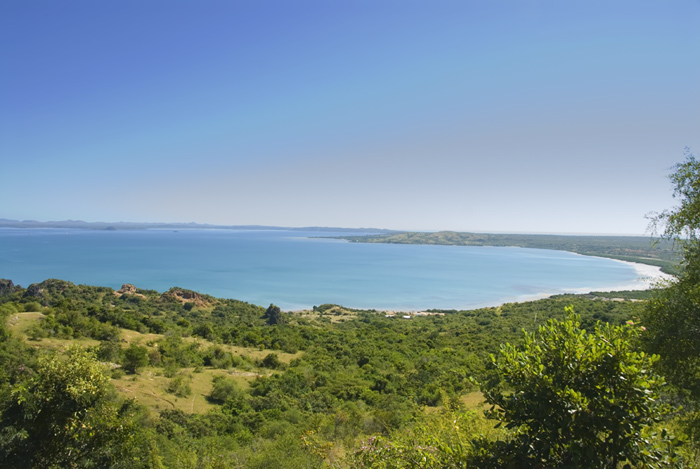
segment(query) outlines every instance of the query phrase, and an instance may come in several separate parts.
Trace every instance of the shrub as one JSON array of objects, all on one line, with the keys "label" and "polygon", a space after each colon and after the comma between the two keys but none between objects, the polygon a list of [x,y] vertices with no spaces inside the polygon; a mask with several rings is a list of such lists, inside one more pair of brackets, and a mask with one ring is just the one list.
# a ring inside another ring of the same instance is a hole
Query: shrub
[{"label": "shrub", "polygon": [[262,361],[262,366],[266,368],[273,369],[277,369],[283,366],[282,362],[280,362],[278,355],[275,353],[270,353],[264,357]]},{"label": "shrub", "polygon": [[122,365],[124,370],[130,373],[135,373],[140,368],[148,365],[148,351],[146,347],[140,346],[133,343],[124,350]]},{"label": "shrub", "polygon": [[658,391],[665,381],[651,370],[658,357],[634,350],[632,343],[642,334],[642,329],[630,322],[622,327],[598,323],[590,333],[580,327],[580,318],[567,308],[569,315],[566,321],[549,320],[536,334],[525,334],[523,346],[502,345],[498,359],[492,356],[495,369],[505,382],[507,388],[493,387],[486,390],[485,397],[492,406],[491,416],[506,424],[507,428],[518,431],[510,450],[510,459],[525,467],[615,467],[623,461],[655,468],[668,456],[649,438],[650,427],[659,420],[662,410],[658,403]]},{"label": "shrub", "polygon": [[167,391],[179,397],[189,397],[192,392],[189,378],[181,374],[172,378],[169,383],[167,387]]},{"label": "shrub", "polygon": [[212,389],[208,397],[213,402],[222,404],[231,398],[238,395],[240,392],[237,385],[234,380],[220,376],[215,376],[213,379],[213,384]]}]

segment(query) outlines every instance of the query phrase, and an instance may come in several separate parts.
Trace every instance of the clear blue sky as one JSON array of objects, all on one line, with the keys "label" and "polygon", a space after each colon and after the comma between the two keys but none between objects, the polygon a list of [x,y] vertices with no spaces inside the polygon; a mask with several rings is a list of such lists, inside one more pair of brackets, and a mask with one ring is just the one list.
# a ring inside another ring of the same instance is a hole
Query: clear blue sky
[{"label": "clear blue sky", "polygon": [[700,157],[700,4],[698,0],[635,1],[259,0],[235,1],[3,0],[0,13],[0,218],[54,220],[188,222],[298,226],[374,227],[423,230],[608,233],[643,233],[647,225],[644,214],[673,206],[668,176],[670,166],[682,159],[686,145]]}]

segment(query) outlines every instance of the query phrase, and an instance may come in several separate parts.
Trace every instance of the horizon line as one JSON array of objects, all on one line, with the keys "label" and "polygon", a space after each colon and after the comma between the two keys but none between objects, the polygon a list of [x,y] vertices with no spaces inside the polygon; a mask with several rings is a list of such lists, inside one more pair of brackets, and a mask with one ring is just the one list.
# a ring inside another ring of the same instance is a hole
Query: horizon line
[{"label": "horizon line", "polygon": [[[434,233],[445,232],[491,234],[504,234],[556,236],[618,236],[641,237],[647,236],[651,238],[656,237],[649,233],[627,233],[553,232],[475,229],[469,230],[439,229],[406,229],[363,227],[345,227],[316,225],[294,226],[249,224],[239,224],[235,225],[191,222],[145,222],[123,221],[87,221],[77,219],[40,221],[31,219],[19,220],[0,218],[0,228],[42,228],[38,226],[6,226],[11,225],[35,224],[40,225],[87,225],[82,228],[89,228],[90,225],[108,228],[114,225],[129,225],[133,227],[175,227],[189,229],[203,228],[224,229],[235,229],[245,228],[249,229],[302,230],[306,229],[319,230],[377,231],[399,233],[411,232],[416,233]],[[81,226],[46,226],[43,228],[81,229]]]}]

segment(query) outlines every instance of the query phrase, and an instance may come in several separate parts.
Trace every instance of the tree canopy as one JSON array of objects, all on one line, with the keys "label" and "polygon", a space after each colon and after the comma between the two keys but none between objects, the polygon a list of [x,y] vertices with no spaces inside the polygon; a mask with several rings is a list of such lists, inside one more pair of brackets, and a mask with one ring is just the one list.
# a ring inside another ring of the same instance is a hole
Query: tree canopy
[{"label": "tree canopy", "polygon": [[274,304],[270,304],[265,313],[263,317],[266,319],[266,323],[269,325],[284,324],[284,317],[282,312],[280,308]]},{"label": "tree canopy", "polygon": [[579,318],[570,308],[568,317],[565,321],[550,320],[535,333],[524,333],[523,346],[503,345],[497,358],[492,356],[494,368],[506,386],[486,389],[485,398],[492,407],[491,414],[516,432],[505,461],[518,462],[519,467],[544,467],[617,468],[620,462],[642,463],[653,468],[663,459],[663,453],[653,448],[644,432],[660,418],[659,389],[664,382],[651,368],[658,357],[635,350],[633,343],[643,330],[631,321],[623,326],[598,323],[590,333],[581,327]]},{"label": "tree canopy", "polygon": [[128,452],[135,434],[133,425],[126,416],[125,407],[119,408],[105,398],[109,388],[109,379],[102,366],[92,354],[78,347],[73,347],[68,350],[66,359],[54,354],[40,357],[35,374],[30,378],[15,385],[1,415],[0,448],[0,462],[3,467],[29,467],[38,468],[61,467],[107,467],[116,461],[124,459],[124,453]]},{"label": "tree canopy", "polygon": [[684,154],[686,160],[671,167],[674,171],[668,176],[673,185],[673,196],[680,200],[680,205],[672,209],[667,210],[655,215],[651,219],[653,231],[660,231],[665,237],[673,239],[697,239],[700,232],[700,163],[687,147]]},{"label": "tree canopy", "polygon": [[663,372],[672,384],[691,390],[691,396],[700,397],[700,180],[700,162],[686,149],[686,160],[673,167],[673,172],[669,177],[673,184],[674,196],[680,200],[680,205],[655,216],[652,221],[656,229],[663,229],[663,235],[676,241],[682,251],[683,257],[680,270],[676,280],[666,284],[647,305],[643,320],[650,333],[645,336],[645,343],[648,350],[661,356],[660,364]]}]

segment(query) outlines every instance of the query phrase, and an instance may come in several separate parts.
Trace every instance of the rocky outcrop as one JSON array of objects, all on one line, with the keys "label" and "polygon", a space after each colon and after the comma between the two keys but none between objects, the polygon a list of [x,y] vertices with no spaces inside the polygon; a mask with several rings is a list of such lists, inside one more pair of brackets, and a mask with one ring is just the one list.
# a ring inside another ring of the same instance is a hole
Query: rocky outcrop
[{"label": "rocky outcrop", "polygon": [[0,296],[7,296],[15,292],[16,288],[12,280],[6,279],[0,279]]},{"label": "rocky outcrop", "polygon": [[113,294],[118,297],[125,295],[130,295],[137,296],[142,298],[146,298],[146,296],[140,293],[137,293],[137,290],[135,286],[131,284],[123,284],[121,288],[118,290],[113,291]]},{"label": "rocky outcrop", "polygon": [[178,291],[174,293],[177,296],[183,299],[184,300],[201,300],[201,295],[198,293],[191,291],[184,290],[182,291]]},{"label": "rocky outcrop", "polygon": [[36,298],[40,298],[44,296],[44,290],[41,285],[42,284],[31,284],[27,289],[24,295],[26,297]]},{"label": "rocky outcrop", "polygon": [[211,302],[200,293],[189,290],[177,288],[173,288],[161,295],[161,299],[168,301],[174,300],[184,304],[185,303],[192,303],[199,307],[204,307],[209,305]]},{"label": "rocky outcrop", "polygon": [[123,284],[121,288],[115,292],[122,294],[135,294],[136,292],[136,288],[134,285],[130,284]]},{"label": "rocky outcrop", "polygon": [[61,295],[68,290],[76,286],[71,282],[58,279],[48,279],[38,284],[33,284],[28,287],[24,294],[25,297],[40,298],[44,297],[49,298],[56,295]]}]

